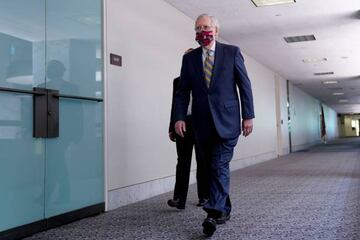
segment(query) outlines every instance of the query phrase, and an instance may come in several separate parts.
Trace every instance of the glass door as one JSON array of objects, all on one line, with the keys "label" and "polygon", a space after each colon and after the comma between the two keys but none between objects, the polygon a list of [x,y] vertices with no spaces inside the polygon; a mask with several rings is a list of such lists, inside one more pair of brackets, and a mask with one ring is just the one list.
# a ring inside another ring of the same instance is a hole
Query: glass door
[{"label": "glass door", "polygon": [[44,189],[45,173],[45,139],[33,137],[33,87],[44,85],[45,81],[43,71],[45,63],[45,0],[1,0],[0,5],[0,86],[0,92],[0,197],[0,232],[22,225],[38,221],[44,219],[44,199],[45,193]]},{"label": "glass door", "polygon": [[46,88],[58,90],[60,95],[59,102],[59,137],[47,139],[46,144],[46,202],[45,217],[48,218],[74,210],[98,204],[104,202],[104,177],[103,154],[103,106],[101,100],[103,95],[102,66],[102,35],[101,20],[102,6],[100,0],[47,0],[46,13]]},{"label": "glass door", "polygon": [[[69,215],[76,218],[87,216],[82,212],[93,213],[104,210],[103,122],[102,35],[102,0],[1,0],[0,5],[0,175],[0,238],[13,230],[28,224],[38,224],[40,230],[46,227],[66,222]],[[45,133],[55,125],[55,134],[39,135],[35,133],[39,126],[45,128]],[[39,121],[35,110],[45,108],[44,119]],[[36,108],[38,96],[45,99],[45,104]],[[52,105],[56,106],[56,115],[53,111]]]}]

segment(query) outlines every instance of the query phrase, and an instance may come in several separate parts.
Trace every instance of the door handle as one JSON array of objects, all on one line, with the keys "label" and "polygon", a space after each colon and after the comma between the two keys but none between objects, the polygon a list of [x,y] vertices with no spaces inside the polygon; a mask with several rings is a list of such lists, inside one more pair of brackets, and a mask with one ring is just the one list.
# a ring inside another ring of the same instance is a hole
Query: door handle
[{"label": "door handle", "polygon": [[86,100],[90,101],[103,102],[103,99],[99,98],[89,97],[78,96],[72,95],[68,95],[56,93],[53,95],[54,97],[63,98],[72,99],[77,100],[75,99],[80,100]]},{"label": "door handle", "polygon": [[8,88],[0,87],[0,91],[7,92],[22,94],[29,94],[33,95],[33,138],[55,138],[59,136],[59,98],[64,98],[78,100],[94,101],[99,102],[103,102],[103,99],[99,98],[70,95],[60,94],[58,90],[47,89],[45,88],[34,87],[33,90],[27,90]]},{"label": "door handle", "polygon": [[34,95],[34,128],[33,136],[37,138],[41,137],[44,138],[55,138],[59,136],[59,98],[64,98],[78,100],[83,100],[101,102],[104,100],[100,98],[86,97],[71,95],[60,94],[58,90],[47,89],[43,88],[34,88],[34,91],[40,94]]},{"label": "door handle", "polygon": [[22,94],[40,95],[44,95],[45,94],[44,92],[35,90],[35,88],[32,90],[24,90],[20,89],[8,88],[0,87],[0,91],[4,92],[8,92]]},{"label": "door handle", "polygon": [[[45,138],[51,136],[57,136],[52,132],[48,132],[48,118],[47,112],[48,114],[48,90],[44,88],[33,88],[33,90],[26,90],[10,88],[0,87],[0,92],[6,92],[18,94],[28,94],[33,95],[33,137],[38,138],[42,137]],[[50,110],[53,111],[53,109]]]},{"label": "door handle", "polygon": [[33,119],[34,117],[33,124],[33,137],[38,138],[55,138],[59,136],[59,99],[53,96],[60,92],[56,90],[47,89],[43,88],[34,88],[34,91],[42,93],[43,94],[33,95]]}]

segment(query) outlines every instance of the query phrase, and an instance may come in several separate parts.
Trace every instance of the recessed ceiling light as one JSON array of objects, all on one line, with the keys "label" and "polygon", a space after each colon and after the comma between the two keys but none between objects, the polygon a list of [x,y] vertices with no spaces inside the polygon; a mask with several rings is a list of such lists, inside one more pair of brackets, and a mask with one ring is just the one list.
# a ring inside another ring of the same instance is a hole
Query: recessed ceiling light
[{"label": "recessed ceiling light", "polygon": [[334,92],[333,95],[337,96],[344,95],[344,93],[342,92]]},{"label": "recessed ceiling light", "polygon": [[346,99],[340,99],[339,102],[342,103],[347,103],[349,101]]},{"label": "recessed ceiling light", "polygon": [[321,82],[324,84],[335,84],[340,83],[338,81],[334,80],[328,80],[326,81]]},{"label": "recessed ceiling light", "polygon": [[282,4],[294,3],[297,1],[295,0],[252,0],[252,1],[255,5],[256,7],[267,6]]},{"label": "recessed ceiling light", "polygon": [[302,60],[304,63],[314,63],[323,62],[327,61],[327,58],[306,58]]},{"label": "recessed ceiling light", "polygon": [[315,73],[313,74],[317,76],[324,75],[332,75],[335,73],[333,72],[318,72],[320,73]]},{"label": "recessed ceiling light", "polygon": [[300,36],[294,36],[284,37],[284,40],[288,43],[300,42],[309,41],[315,41],[316,39],[314,35],[304,35]]}]

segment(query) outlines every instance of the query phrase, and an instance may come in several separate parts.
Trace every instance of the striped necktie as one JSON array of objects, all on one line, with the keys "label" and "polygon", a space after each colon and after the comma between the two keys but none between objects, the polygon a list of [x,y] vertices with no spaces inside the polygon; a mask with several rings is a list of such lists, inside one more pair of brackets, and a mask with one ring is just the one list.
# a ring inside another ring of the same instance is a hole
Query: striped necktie
[{"label": "striped necktie", "polygon": [[210,87],[210,83],[211,81],[213,68],[214,62],[214,51],[210,50],[207,50],[207,53],[204,64],[204,71],[206,84],[208,88]]}]

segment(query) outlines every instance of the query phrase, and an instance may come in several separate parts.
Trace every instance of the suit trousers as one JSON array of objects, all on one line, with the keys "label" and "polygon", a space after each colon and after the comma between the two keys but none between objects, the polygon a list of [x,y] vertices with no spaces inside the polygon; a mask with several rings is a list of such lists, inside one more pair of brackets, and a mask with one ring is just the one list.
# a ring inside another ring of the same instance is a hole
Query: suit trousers
[{"label": "suit trousers", "polygon": [[200,153],[205,160],[208,170],[210,173],[209,179],[210,185],[210,190],[209,201],[205,204],[204,209],[209,215],[211,217],[216,218],[220,217],[222,213],[229,214],[231,211],[231,203],[229,194],[230,184],[230,169],[229,165],[231,160],[233,156],[233,151],[238,141],[238,137],[230,139],[223,139],[219,137],[214,126],[214,128],[210,137],[205,139],[198,139],[199,151]]},{"label": "suit trousers", "polygon": [[196,174],[197,184],[197,191],[199,199],[205,199],[209,198],[209,188],[208,173],[205,169],[205,163],[200,157],[198,153],[198,148],[196,143],[195,145],[195,139],[192,125],[191,116],[187,116],[186,121],[186,128],[187,130],[184,137],[176,136],[176,147],[178,156],[176,170],[176,179],[173,199],[179,199],[181,204],[185,204],[186,202],[188,192],[191,164],[193,148],[195,147],[196,160],[197,164],[197,170]]}]

